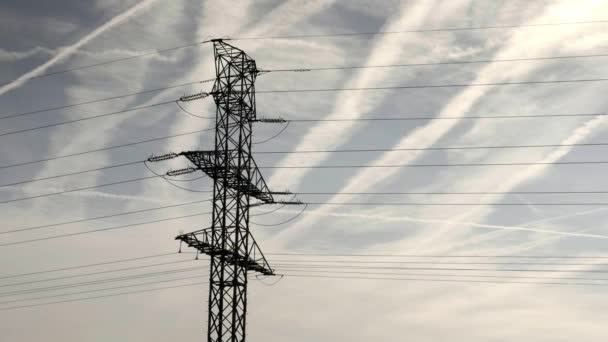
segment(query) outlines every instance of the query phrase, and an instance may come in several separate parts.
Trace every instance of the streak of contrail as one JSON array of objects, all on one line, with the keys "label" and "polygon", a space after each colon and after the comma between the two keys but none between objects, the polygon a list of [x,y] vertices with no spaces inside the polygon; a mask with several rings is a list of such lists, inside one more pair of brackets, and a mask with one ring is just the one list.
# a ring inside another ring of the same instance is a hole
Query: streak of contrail
[{"label": "streak of contrail", "polygon": [[46,62],[40,65],[9,83],[0,87],[0,95],[2,95],[25,84],[28,80],[44,73],[48,68],[57,63],[62,61],[71,55],[83,46],[101,34],[134,15],[135,13],[148,6],[158,0],[143,0],[122,13],[112,18],[88,34],[72,45],[64,48],[57,54]]},{"label": "streak of contrail", "polygon": [[[558,231],[524,226],[512,226],[504,225],[484,224],[475,222],[455,221],[443,219],[423,219],[406,216],[392,216],[378,215],[360,214],[338,213],[316,211],[304,212],[303,214],[319,216],[323,216],[357,218],[371,219],[375,220],[399,222],[400,221],[406,222],[431,223],[457,225],[463,225],[477,228],[522,231],[542,233],[566,236],[575,237],[608,239],[608,235],[582,233]],[[299,211],[294,211],[293,213],[299,213]],[[286,213],[291,211],[282,211]]]}]

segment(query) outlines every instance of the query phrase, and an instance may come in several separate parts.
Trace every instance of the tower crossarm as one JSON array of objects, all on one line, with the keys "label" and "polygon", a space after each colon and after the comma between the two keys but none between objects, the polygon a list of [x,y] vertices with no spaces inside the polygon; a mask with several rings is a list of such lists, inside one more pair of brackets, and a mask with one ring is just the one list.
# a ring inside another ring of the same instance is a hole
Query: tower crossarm
[{"label": "tower crossarm", "polygon": [[223,155],[215,151],[189,151],[180,153],[194,164],[198,168],[214,180],[225,180],[225,184],[231,188],[258,199],[266,203],[272,203],[274,200],[271,192],[266,184],[262,174],[252,158],[250,166],[251,170],[247,173],[236,165],[229,164],[227,167],[222,164],[218,165],[217,160],[221,159],[232,160],[231,156],[235,151],[225,151]]},{"label": "tower crossarm", "polygon": [[229,264],[246,268],[247,270],[269,276],[274,275],[274,271],[270,266],[251,233],[248,233],[248,239],[250,239],[249,252],[244,254],[236,252],[232,249],[223,248],[220,244],[214,244],[212,236],[214,232],[212,228],[207,228],[186,234],[178,235],[175,239],[180,241],[204,254],[211,256],[223,256],[225,262]]}]

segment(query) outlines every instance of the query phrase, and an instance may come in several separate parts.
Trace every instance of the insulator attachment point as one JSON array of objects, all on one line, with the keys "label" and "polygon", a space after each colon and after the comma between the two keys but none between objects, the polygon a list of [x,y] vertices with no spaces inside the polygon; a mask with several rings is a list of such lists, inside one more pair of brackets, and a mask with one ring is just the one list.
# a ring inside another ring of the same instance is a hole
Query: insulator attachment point
[{"label": "insulator attachment point", "polygon": [[193,101],[196,100],[205,98],[211,95],[210,93],[205,92],[202,92],[198,93],[190,95],[185,95],[181,97],[180,97],[178,101],[183,102]]},{"label": "insulator attachment point", "polygon": [[268,123],[285,123],[288,121],[281,117],[275,118],[271,118],[263,117],[256,120],[255,121],[255,122]]},{"label": "insulator attachment point", "polygon": [[172,152],[164,155],[156,156],[152,156],[147,159],[148,162],[157,162],[171,159],[175,158],[179,156],[178,154]]},{"label": "insulator attachment point", "polygon": [[166,174],[168,176],[172,176],[170,177],[177,176],[192,173],[197,171],[197,169],[195,168],[190,167],[182,169],[168,171]]},{"label": "insulator attachment point", "polygon": [[292,195],[293,193],[287,190],[283,191],[271,191],[270,194],[275,195]]}]

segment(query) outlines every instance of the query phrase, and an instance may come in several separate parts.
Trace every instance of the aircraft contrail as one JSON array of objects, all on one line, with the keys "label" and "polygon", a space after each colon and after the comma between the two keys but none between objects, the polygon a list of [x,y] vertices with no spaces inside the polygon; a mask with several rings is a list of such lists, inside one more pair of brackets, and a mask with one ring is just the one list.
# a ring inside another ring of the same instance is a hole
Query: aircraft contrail
[{"label": "aircraft contrail", "polygon": [[[457,225],[463,225],[478,228],[523,231],[543,233],[566,236],[589,238],[608,239],[608,235],[582,233],[557,231],[553,230],[523,226],[495,225],[496,224],[484,224],[475,222],[457,221],[442,219],[423,219],[406,216],[390,216],[380,215],[360,214],[338,213],[315,211],[304,212],[303,214],[308,215],[337,217],[360,218],[387,221],[400,221],[407,222],[430,223]],[[294,215],[300,212],[298,211],[293,211]],[[282,211],[285,212],[292,212],[290,211]]]},{"label": "aircraft contrail", "polygon": [[21,86],[32,78],[40,75],[46,71],[51,66],[63,60],[71,55],[84,45],[86,44],[101,34],[134,15],[135,13],[148,6],[158,0],[143,0],[122,13],[109,20],[82,38],[74,44],[64,48],[57,54],[46,62],[26,73],[9,83],[0,87],[0,95],[2,95]]}]

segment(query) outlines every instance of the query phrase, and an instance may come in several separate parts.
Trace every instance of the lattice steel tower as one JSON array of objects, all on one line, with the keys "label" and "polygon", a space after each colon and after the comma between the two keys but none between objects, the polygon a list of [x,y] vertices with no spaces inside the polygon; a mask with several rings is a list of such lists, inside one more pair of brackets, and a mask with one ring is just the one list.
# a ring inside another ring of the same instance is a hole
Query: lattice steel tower
[{"label": "lattice steel tower", "polygon": [[[259,71],[254,60],[242,51],[220,40],[213,40],[215,61],[216,79],[211,93],[217,106],[215,142],[215,149],[211,151],[191,151],[179,153],[193,163],[197,170],[201,170],[213,179],[213,206],[211,227],[176,237],[176,239],[211,257],[208,311],[208,342],[240,342],[245,340],[246,324],[248,272],[252,271],[267,275],[274,275],[274,271],[269,265],[249,231],[249,213],[250,201],[252,197],[264,203],[274,203],[273,197],[251,155],[252,137],[252,123],[256,120],[255,93],[254,82]],[[172,174],[180,174],[179,170]],[[190,171],[186,169],[182,173]]]}]

